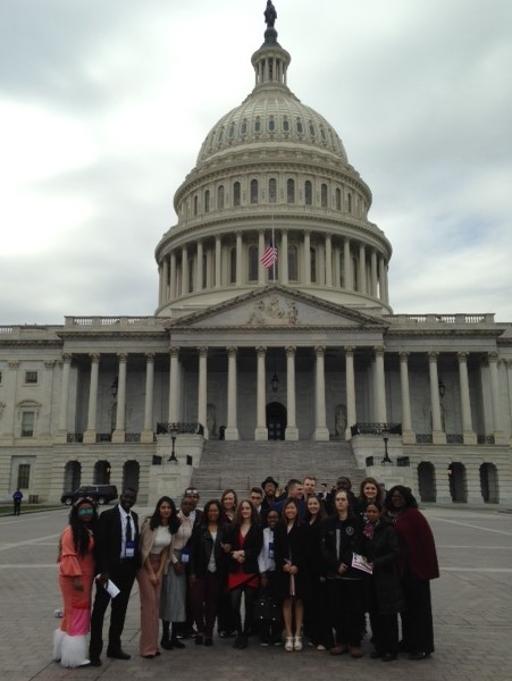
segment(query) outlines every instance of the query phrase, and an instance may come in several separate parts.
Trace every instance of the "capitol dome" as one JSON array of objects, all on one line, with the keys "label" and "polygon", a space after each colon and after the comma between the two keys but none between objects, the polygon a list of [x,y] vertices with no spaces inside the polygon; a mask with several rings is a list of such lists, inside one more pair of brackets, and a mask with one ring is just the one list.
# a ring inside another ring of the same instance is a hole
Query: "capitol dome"
[{"label": "capitol dome", "polygon": [[[263,45],[251,56],[255,77],[254,89],[241,104],[224,115],[211,129],[200,148],[196,164],[176,192],[173,203],[179,221],[164,234],[156,249],[160,280],[158,315],[174,317],[201,310],[262,286],[279,283],[332,302],[379,314],[390,312],[387,279],[387,271],[392,249],[382,230],[368,220],[372,197],[369,187],[348,161],[344,146],[336,131],[323,116],[301,102],[288,86],[289,53],[279,45],[275,28],[268,27]],[[264,251],[271,244],[278,249],[278,263],[268,271],[260,262]]]}]

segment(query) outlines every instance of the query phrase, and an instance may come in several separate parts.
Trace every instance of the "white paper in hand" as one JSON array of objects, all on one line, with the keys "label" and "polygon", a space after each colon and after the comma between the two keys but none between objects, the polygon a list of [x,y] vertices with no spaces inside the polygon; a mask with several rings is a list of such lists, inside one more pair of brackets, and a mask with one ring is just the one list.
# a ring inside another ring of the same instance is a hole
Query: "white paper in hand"
[{"label": "white paper in hand", "polygon": [[353,553],[352,562],[352,567],[368,574],[373,574],[373,565],[367,561],[365,557],[357,553]]},{"label": "white paper in hand", "polygon": [[110,580],[109,580],[105,583],[104,587],[112,599],[114,599],[120,593],[120,589]]}]

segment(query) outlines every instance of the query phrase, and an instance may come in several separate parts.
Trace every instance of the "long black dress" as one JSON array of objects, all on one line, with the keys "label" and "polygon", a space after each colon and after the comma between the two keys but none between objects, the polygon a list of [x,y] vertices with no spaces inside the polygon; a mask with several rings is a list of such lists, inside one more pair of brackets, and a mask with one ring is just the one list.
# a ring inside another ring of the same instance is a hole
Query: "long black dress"
[{"label": "long black dress", "polygon": [[[276,590],[281,601],[293,595],[299,599],[303,599],[308,584],[306,550],[306,527],[300,524],[295,523],[289,531],[286,524],[279,524],[274,530],[274,548],[276,567]],[[294,578],[294,594],[291,593],[291,581],[289,573],[282,571],[287,561],[298,567],[298,572]]]}]

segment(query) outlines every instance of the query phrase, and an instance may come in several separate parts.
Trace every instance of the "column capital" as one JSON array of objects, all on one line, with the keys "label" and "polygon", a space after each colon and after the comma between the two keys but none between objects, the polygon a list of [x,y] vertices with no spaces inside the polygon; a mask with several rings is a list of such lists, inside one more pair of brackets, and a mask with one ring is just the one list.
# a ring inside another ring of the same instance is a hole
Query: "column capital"
[{"label": "column capital", "polygon": [[101,357],[100,353],[90,353],[89,356],[91,360],[91,362],[99,362]]},{"label": "column capital", "polygon": [[384,346],[374,346],[374,351],[376,356],[381,355],[383,356],[385,352],[385,350]]},{"label": "column capital", "polygon": [[399,354],[400,361],[405,362],[407,362],[410,355],[410,352],[406,351],[400,351]]},{"label": "column capital", "polygon": [[507,368],[508,369],[512,369],[512,359],[503,359],[504,363]]},{"label": "column capital", "polygon": [[18,369],[20,365],[20,361],[18,360],[9,360],[7,363],[9,369]]},{"label": "column capital", "polygon": [[62,353],[62,357],[61,358],[63,362],[71,362],[73,357],[72,353]]},{"label": "column capital", "polygon": [[171,356],[172,357],[178,357],[180,349],[178,346],[172,346],[169,348],[169,352]]},{"label": "column capital", "polygon": [[149,362],[150,362],[154,361],[155,357],[155,353],[151,353],[151,352],[149,353],[145,353],[146,360]]},{"label": "column capital", "polygon": [[228,346],[227,348],[226,346],[226,350],[228,354],[228,355],[237,354],[238,350],[238,347],[236,346]]},{"label": "column capital", "polygon": [[494,351],[490,352],[489,352],[487,356],[489,362],[497,362],[499,357],[498,352]]},{"label": "column capital", "polygon": [[117,353],[117,356],[120,363],[123,362],[127,362],[128,357],[128,353]]},{"label": "column capital", "polygon": [[296,346],[287,346],[285,349],[287,356],[292,355],[294,355],[296,351]]},{"label": "column capital", "polygon": [[353,346],[344,346],[345,354],[349,355],[353,355],[354,352],[356,348]]},{"label": "column capital", "polygon": [[47,360],[43,362],[46,369],[53,369],[57,363],[56,360]]},{"label": "column capital", "polygon": [[467,352],[457,352],[457,357],[459,362],[466,362],[469,355],[469,353]]},{"label": "column capital", "polygon": [[267,348],[264,346],[258,346],[254,349],[256,349],[256,353],[259,355],[265,355]]},{"label": "column capital", "polygon": [[201,347],[197,347],[197,352],[198,350],[199,355],[206,356],[208,353],[208,347],[206,346],[199,346]]},{"label": "column capital", "polygon": [[438,356],[439,356],[439,352],[432,351],[427,353],[430,362],[437,362]]},{"label": "column capital", "polygon": [[315,353],[317,356],[324,355],[326,350],[326,347],[324,346],[320,346],[320,345],[314,347]]}]

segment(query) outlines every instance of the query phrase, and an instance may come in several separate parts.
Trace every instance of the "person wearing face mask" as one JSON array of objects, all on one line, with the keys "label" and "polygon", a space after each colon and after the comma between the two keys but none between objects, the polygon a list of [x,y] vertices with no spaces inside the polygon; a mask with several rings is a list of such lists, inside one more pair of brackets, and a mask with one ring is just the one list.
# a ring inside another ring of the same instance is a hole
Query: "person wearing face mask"
[{"label": "person wearing face mask", "polygon": [[429,657],[434,650],[434,638],[430,586],[430,580],[440,577],[434,537],[425,516],[418,510],[417,503],[410,489],[401,485],[396,485],[388,491],[385,502],[387,515],[392,519],[399,538],[401,549],[400,561],[402,572],[401,584],[404,593],[405,609],[401,615],[402,625],[402,649],[409,654],[409,659],[420,660]]},{"label": "person wearing face mask", "polygon": [[255,614],[260,636],[260,646],[280,645],[282,626],[278,602],[274,542],[275,529],[279,521],[279,513],[271,508],[267,515],[267,525],[263,530],[263,544],[258,559],[261,583],[261,588]]},{"label": "person wearing face mask", "polygon": [[[131,510],[137,500],[137,491],[131,488],[125,488],[121,494],[119,504],[103,512],[99,517],[95,553],[98,573],[96,594],[91,619],[91,637],[89,649],[91,666],[100,666],[103,643],[102,635],[104,615],[111,601],[111,615],[109,631],[108,657],[126,661],[132,657],[121,648],[121,640],[130,593],[140,564],[138,515]],[[110,595],[104,587],[110,579],[121,592],[110,601]]]},{"label": "person wearing face mask", "polygon": [[398,536],[391,522],[382,515],[383,505],[378,501],[369,501],[366,508],[365,514],[367,522],[363,531],[363,545],[362,552],[374,568],[368,584],[370,621],[372,630],[372,639],[375,650],[370,654],[373,659],[382,659],[385,663],[396,659],[398,651],[398,613],[404,609],[404,601],[400,581],[398,562],[400,551]]},{"label": "person wearing face mask", "polygon": [[178,632],[182,632],[187,620],[186,604],[187,600],[187,572],[190,554],[190,541],[194,527],[193,504],[190,496],[184,496],[181,502],[180,509],[177,515],[179,523],[178,529],[173,536],[170,552],[170,561],[166,576],[162,584],[160,604],[160,615],[163,625],[163,637],[167,643],[162,647],[169,648],[183,649],[187,646],[178,638]]},{"label": "person wearing face mask", "polygon": [[77,500],[70,512],[69,523],[60,536],[58,561],[59,571],[59,582],[64,604],[63,616],[60,628],[55,631],[53,659],[60,662],[65,667],[87,666],[91,663],[87,657],[87,642],[86,638],[90,628],[90,615],[92,586],[95,572],[94,547],[94,536],[97,520],[96,507],[91,499],[84,497]]},{"label": "person wearing face mask", "polygon": [[[137,576],[139,587],[141,606],[140,656],[147,658],[152,658],[160,654],[158,647],[159,614],[160,596],[163,576],[167,569],[172,538],[180,526],[174,502],[170,497],[165,496],[158,499],[153,515],[148,517],[142,525],[140,547],[142,565]],[[162,640],[162,646],[167,648],[165,635]]]}]

